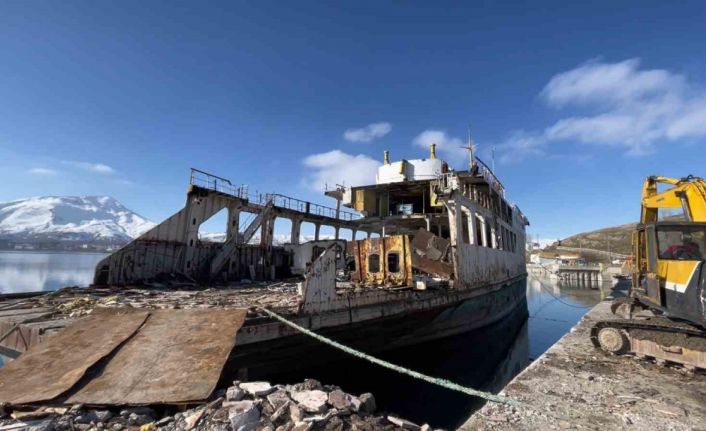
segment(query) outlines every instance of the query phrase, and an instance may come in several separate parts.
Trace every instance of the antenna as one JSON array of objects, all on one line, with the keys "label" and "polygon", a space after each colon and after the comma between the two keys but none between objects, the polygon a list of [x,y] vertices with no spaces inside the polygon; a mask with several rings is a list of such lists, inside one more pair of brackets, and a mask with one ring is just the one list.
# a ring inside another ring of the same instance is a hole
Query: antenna
[{"label": "antenna", "polygon": [[473,143],[471,135],[470,127],[469,125],[468,132],[468,146],[464,146],[460,147],[469,150],[469,159],[470,169],[472,170],[475,166],[476,165],[474,153],[476,145]]}]

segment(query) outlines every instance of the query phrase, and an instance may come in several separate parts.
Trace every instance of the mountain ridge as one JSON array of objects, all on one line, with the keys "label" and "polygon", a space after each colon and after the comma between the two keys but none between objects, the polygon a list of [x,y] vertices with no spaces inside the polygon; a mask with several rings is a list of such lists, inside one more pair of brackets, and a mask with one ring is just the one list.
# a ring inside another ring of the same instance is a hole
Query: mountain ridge
[{"label": "mountain ridge", "polygon": [[4,202],[0,202],[0,240],[31,243],[53,241],[121,244],[130,241],[154,226],[154,223],[126,207],[113,197],[102,195],[91,195],[87,196],[37,196]]},{"label": "mountain ridge", "polygon": [[638,223],[628,223],[599,229],[592,231],[584,232],[573,235],[555,242],[543,249],[547,251],[555,249],[558,246],[584,248],[623,254],[627,255],[632,254],[632,233],[635,229]]}]

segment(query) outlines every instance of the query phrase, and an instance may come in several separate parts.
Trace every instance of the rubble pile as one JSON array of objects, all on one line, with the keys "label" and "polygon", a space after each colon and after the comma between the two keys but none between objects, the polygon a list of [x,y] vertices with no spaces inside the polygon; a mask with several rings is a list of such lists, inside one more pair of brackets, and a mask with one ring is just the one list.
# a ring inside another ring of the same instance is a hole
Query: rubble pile
[{"label": "rubble pile", "polygon": [[45,295],[24,299],[21,306],[32,308],[52,308],[58,313],[53,317],[78,318],[89,314],[96,308],[118,308],[122,307],[137,308],[171,309],[212,308],[246,308],[262,306],[287,314],[297,310],[300,298],[297,294],[297,282],[264,283],[243,283],[226,287],[190,289],[156,288],[127,288],[93,287],[88,288],[68,287]]},{"label": "rubble pile", "polygon": [[369,393],[356,396],[346,393],[336,386],[325,386],[316,380],[308,379],[301,383],[290,385],[272,385],[267,382],[234,383],[230,388],[216,392],[214,401],[193,408],[175,413],[166,408],[159,414],[157,410],[149,407],[110,408],[90,408],[79,405],[71,407],[45,407],[29,412],[16,411],[9,415],[0,411],[6,417],[0,420],[0,431],[56,431],[121,430],[150,431],[154,430],[179,431],[203,430],[208,431],[274,431],[405,430],[432,431],[429,425],[420,426],[404,419],[393,416],[376,415],[375,397]]}]

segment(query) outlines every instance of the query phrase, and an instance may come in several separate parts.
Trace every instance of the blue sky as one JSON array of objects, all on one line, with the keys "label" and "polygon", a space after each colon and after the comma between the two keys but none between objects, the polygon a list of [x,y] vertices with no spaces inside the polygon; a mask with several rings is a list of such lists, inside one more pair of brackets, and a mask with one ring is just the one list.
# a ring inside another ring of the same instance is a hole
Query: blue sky
[{"label": "blue sky", "polygon": [[590,2],[578,5],[571,2],[306,2],[147,2],[5,1],[0,4],[0,182],[0,201],[38,195],[110,194],[148,218],[159,221],[182,207],[190,166],[211,171],[261,191],[272,191],[325,202],[319,191],[324,183],[368,179],[387,148],[394,159],[425,157],[429,141],[439,143],[440,153],[459,169],[465,166],[460,146],[469,123],[481,155],[488,160],[490,148],[496,147],[496,171],[513,199],[531,219],[530,233],[548,239],[637,219],[640,188],[644,175],[704,175],[706,122],[706,6],[697,2]]}]

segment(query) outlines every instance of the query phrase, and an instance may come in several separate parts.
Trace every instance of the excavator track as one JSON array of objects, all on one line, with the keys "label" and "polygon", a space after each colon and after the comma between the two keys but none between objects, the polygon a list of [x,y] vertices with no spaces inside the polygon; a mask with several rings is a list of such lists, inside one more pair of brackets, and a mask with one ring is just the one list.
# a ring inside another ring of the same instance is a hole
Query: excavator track
[{"label": "excavator track", "polygon": [[663,365],[668,362],[680,364],[690,370],[701,369],[706,371],[706,333],[698,328],[688,324],[661,317],[655,317],[643,320],[631,320],[619,319],[599,321],[591,328],[591,340],[596,348],[618,355],[627,354],[633,354],[638,357],[654,358],[657,363]]}]

